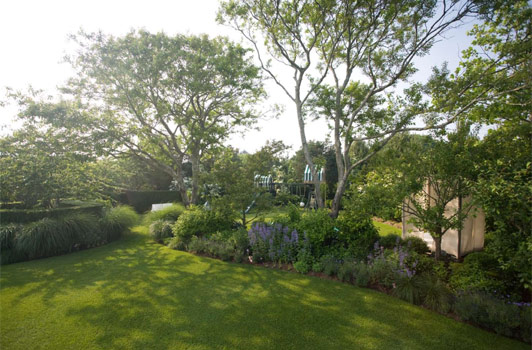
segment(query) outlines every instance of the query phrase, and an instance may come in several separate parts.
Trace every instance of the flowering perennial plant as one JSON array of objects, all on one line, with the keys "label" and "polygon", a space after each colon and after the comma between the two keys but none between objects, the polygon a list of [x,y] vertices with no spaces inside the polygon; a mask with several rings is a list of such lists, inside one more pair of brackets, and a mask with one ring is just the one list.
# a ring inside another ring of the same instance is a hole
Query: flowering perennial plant
[{"label": "flowering perennial plant", "polygon": [[257,223],[252,226],[248,233],[251,248],[254,261],[259,262],[272,261],[286,263],[294,262],[297,258],[299,249],[305,244],[306,237],[300,240],[299,234],[294,228],[291,232],[289,228],[280,224],[266,225],[268,224]]}]

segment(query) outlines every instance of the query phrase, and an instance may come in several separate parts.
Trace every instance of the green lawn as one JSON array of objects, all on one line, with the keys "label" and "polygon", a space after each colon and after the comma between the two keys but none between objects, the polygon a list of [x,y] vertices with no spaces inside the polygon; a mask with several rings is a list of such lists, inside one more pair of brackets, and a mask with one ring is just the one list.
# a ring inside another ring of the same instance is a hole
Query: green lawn
[{"label": "green lawn", "polygon": [[380,222],[373,220],[373,223],[378,230],[380,235],[380,236],[384,236],[392,234],[395,234],[401,236],[402,234],[402,230],[393,226]]},{"label": "green lawn", "polygon": [[0,291],[0,349],[295,349],[468,349],[529,349],[528,345],[477,329],[377,292],[337,282],[281,271],[246,265],[227,263],[172,250],[150,241],[144,228],[138,227],[135,232],[106,246],[63,256],[5,266],[1,268]]}]

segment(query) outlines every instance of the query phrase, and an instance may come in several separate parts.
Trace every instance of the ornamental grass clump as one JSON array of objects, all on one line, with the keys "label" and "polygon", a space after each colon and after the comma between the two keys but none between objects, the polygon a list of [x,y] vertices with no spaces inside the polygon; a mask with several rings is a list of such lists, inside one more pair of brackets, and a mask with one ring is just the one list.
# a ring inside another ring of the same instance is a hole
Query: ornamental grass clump
[{"label": "ornamental grass clump", "polygon": [[251,227],[248,233],[249,241],[254,261],[258,262],[275,261],[273,262],[292,263],[297,259],[299,249],[303,246],[304,241],[306,241],[306,237],[301,241],[298,233],[295,229],[291,231],[289,228],[279,224],[269,225],[258,223]]}]

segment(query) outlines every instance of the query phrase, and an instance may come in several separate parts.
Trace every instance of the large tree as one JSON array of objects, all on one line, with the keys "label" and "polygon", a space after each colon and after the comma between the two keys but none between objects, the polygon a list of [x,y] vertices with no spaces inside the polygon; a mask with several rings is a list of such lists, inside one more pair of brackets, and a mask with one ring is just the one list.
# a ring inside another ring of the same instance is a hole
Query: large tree
[{"label": "large tree", "polygon": [[[392,137],[402,131],[434,127],[434,117],[429,121],[429,125],[415,128],[411,126],[419,111],[412,108],[403,108],[402,112],[388,113],[375,113],[370,110],[378,95],[410,77],[415,70],[412,64],[414,58],[426,53],[441,34],[458,24],[474,7],[471,1],[424,1],[402,0],[362,1],[345,0],[339,1],[288,1],[242,0],[223,2],[219,18],[229,23],[238,30],[252,43],[258,54],[263,69],[279,85],[295,104],[302,145],[307,163],[315,171],[305,135],[305,115],[308,111],[309,98],[316,92],[322,108],[320,112],[329,118],[333,130],[335,153],[339,179],[331,216],[337,215],[350,172],[357,166],[368,160],[380,147],[360,159],[351,160],[351,147],[359,141],[375,140],[382,146]],[[266,60],[267,55],[288,67],[293,73],[293,82],[282,80],[283,70],[276,71]],[[331,73],[334,84],[324,90],[322,86],[327,73]],[[406,96],[419,103],[419,93],[412,91]],[[442,125],[452,122],[454,115],[446,115]],[[265,38],[265,46],[259,45],[258,34]],[[361,77],[370,83],[362,85]]]},{"label": "large tree", "polygon": [[[96,138],[106,140],[104,152],[116,156],[125,154],[134,156],[145,164],[172,176],[185,204],[197,203],[199,198],[199,186],[202,160],[217,150],[230,133],[254,123],[258,115],[252,107],[264,96],[259,68],[254,66],[247,50],[221,37],[194,36],[178,35],[171,37],[163,33],[153,34],[140,30],[121,37],[106,36],[101,33],[87,34],[83,32],[73,38],[81,45],[78,53],[68,59],[78,71],[78,76],[70,80],[64,91],[72,94],[90,113]],[[189,161],[192,166],[191,192],[187,191],[182,165]]]}]

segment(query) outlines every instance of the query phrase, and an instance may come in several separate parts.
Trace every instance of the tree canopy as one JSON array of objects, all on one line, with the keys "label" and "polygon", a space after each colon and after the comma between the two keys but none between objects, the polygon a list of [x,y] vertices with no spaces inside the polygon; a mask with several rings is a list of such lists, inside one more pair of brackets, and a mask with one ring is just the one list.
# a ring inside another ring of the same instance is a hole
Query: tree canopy
[{"label": "tree canopy", "polygon": [[[199,36],[178,35],[170,37],[163,33],[153,34],[140,30],[121,37],[107,36],[101,33],[81,33],[74,37],[80,47],[79,53],[68,59],[78,71],[78,76],[70,80],[64,91],[73,95],[92,118],[91,123],[96,138],[106,140],[104,152],[116,156],[126,154],[136,157],[147,165],[172,176],[185,204],[196,203],[199,197],[199,184],[202,159],[218,150],[224,140],[239,127],[247,127],[254,123],[258,114],[252,107],[264,96],[259,69],[254,66],[247,50],[225,38],[209,38],[205,35]],[[192,164],[192,178],[191,191],[189,196],[183,173],[183,164],[188,161]]]}]

